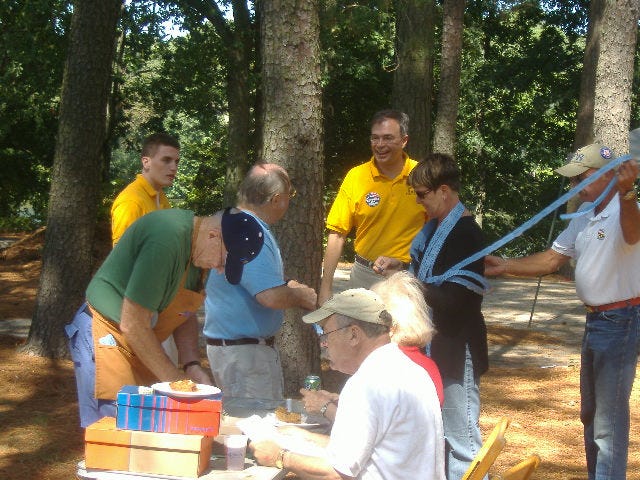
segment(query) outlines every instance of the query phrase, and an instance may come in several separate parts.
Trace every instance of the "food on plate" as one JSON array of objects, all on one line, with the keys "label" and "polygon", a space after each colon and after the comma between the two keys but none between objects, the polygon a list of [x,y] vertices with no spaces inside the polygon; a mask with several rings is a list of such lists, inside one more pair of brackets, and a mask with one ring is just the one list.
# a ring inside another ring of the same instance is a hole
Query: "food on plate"
[{"label": "food on plate", "polygon": [[170,387],[173,391],[188,392],[194,392],[198,391],[198,387],[196,383],[189,379],[183,379],[185,380],[180,380],[168,383]]},{"label": "food on plate", "polygon": [[280,421],[287,423],[300,424],[302,420],[300,413],[292,412],[288,411],[284,406],[278,406],[275,411],[276,418]]}]

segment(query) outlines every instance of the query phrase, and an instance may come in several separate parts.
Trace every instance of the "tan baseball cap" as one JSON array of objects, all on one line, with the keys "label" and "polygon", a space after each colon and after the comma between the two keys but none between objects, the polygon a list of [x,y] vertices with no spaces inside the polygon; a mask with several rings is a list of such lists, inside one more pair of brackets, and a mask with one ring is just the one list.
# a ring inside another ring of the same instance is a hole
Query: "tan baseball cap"
[{"label": "tan baseball cap", "polygon": [[613,149],[601,144],[595,143],[581,148],[568,156],[567,163],[563,166],[555,170],[557,173],[566,177],[574,177],[579,175],[591,168],[598,169],[605,165],[617,157]]},{"label": "tan baseball cap", "polygon": [[301,317],[305,323],[317,323],[325,319],[334,314],[340,314],[355,319],[371,323],[390,326],[391,322],[391,316],[386,313],[386,307],[383,302],[377,294],[370,290],[362,288],[346,290],[337,294],[327,301],[317,310]]}]

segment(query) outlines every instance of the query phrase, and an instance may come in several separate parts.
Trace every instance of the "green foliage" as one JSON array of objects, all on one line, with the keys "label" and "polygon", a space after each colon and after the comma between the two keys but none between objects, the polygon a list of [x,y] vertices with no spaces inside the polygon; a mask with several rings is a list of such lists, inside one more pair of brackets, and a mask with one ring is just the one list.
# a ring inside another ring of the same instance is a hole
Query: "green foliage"
[{"label": "green foliage", "polygon": [[58,0],[31,0],[25,2],[5,1],[0,4],[0,173],[0,216],[5,222],[30,223],[38,224],[45,216],[48,187],[48,171],[53,161],[60,89],[66,45],[66,34],[70,17],[69,1]]},{"label": "green foliage", "polygon": [[321,6],[321,41],[323,53],[324,73],[323,107],[325,140],[325,161],[326,183],[334,192],[348,169],[368,159],[370,155],[369,134],[370,130],[369,121],[373,113],[389,106],[392,82],[394,29],[394,17],[385,2],[369,1],[355,2],[339,0],[326,0]]},{"label": "green foliage", "polygon": [[[576,34],[569,35],[558,25],[549,23],[545,11],[535,2],[519,2],[508,9],[500,9],[483,2],[476,2],[469,7],[465,37],[457,156],[464,174],[464,197],[468,205],[482,215],[484,231],[491,242],[523,223],[557,197],[560,179],[552,170],[562,164],[572,144],[584,44]],[[544,248],[551,222],[549,218],[503,249],[507,254],[524,254]]]},{"label": "green foliage", "polygon": [[153,41],[147,41],[148,31],[129,31],[128,36],[143,38],[129,42],[142,50],[126,50],[121,89],[123,98],[120,123],[117,130],[120,138],[112,160],[110,197],[114,198],[118,191],[131,180],[140,169],[139,151],[142,140],[146,135],[158,131],[166,131],[179,138],[181,145],[181,160],[177,179],[167,193],[174,205],[195,210],[199,213],[209,213],[221,206],[225,167],[226,143],[226,98],[224,94],[224,75],[221,63],[214,53],[220,49],[219,40],[209,25],[202,25],[188,35],[167,39],[155,32]]}]

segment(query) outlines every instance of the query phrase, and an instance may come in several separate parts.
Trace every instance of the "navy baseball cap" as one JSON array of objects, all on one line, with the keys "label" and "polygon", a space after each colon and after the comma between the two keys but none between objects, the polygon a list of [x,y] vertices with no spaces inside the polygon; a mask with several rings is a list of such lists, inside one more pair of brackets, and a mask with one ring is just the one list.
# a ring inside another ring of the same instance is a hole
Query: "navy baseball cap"
[{"label": "navy baseball cap", "polygon": [[260,252],[264,242],[264,233],[258,221],[252,216],[244,212],[231,213],[230,208],[226,208],[223,213],[221,222],[221,226],[223,241],[227,252],[225,268],[225,277],[229,283],[235,285],[239,283],[242,277],[243,269],[244,265],[257,257]]}]

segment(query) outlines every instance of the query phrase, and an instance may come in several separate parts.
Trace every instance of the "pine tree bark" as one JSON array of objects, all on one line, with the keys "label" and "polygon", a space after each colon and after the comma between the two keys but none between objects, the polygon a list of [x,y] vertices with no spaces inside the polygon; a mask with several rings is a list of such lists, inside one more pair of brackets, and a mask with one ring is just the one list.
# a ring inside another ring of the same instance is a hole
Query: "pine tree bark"
[{"label": "pine tree bark", "polygon": [[[322,257],[323,199],[323,141],[320,72],[319,20],[317,0],[302,1],[290,0],[265,0],[262,5],[261,38],[262,42],[263,128],[262,161],[281,165],[286,168],[298,193],[291,201],[287,214],[274,229],[281,249],[286,274],[317,289]],[[307,374],[318,373],[319,351],[316,336],[312,329],[300,321],[302,311],[288,310],[285,315],[285,323],[278,337],[285,380],[285,391],[288,396],[296,394]]]},{"label": "pine tree bark", "polygon": [[456,127],[458,113],[463,39],[465,0],[443,0],[443,18],[442,47],[439,90],[437,100],[437,111],[434,132],[433,151],[445,153],[455,157]]},{"label": "pine tree bark", "polygon": [[396,50],[397,64],[394,76],[392,94],[392,106],[408,114],[410,120],[409,139],[406,150],[412,158],[420,159],[430,152],[431,138],[432,90],[433,78],[434,0],[394,0],[396,16]]},{"label": "pine tree bark", "polygon": [[84,300],[84,295],[92,270],[92,252],[100,187],[101,163],[106,133],[106,113],[116,35],[116,27],[122,0],[77,0],[74,4],[69,45],[63,80],[59,122],[52,176],[42,270],[33,319],[26,348],[30,352],[52,358],[64,357],[67,352],[63,326],[71,320],[74,312]]},{"label": "pine tree bark", "polygon": [[628,132],[630,126],[631,104],[631,93],[633,82],[635,51],[640,10],[640,0],[612,0],[604,2],[602,22],[599,38],[599,56],[596,71],[594,109],[594,140],[611,146],[619,155],[628,152],[629,144]]}]

